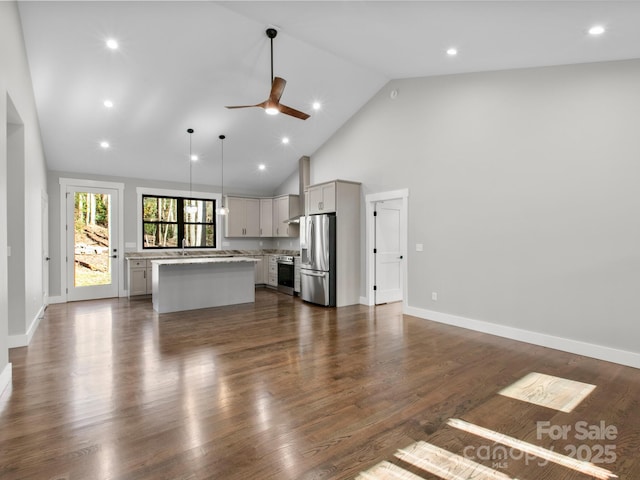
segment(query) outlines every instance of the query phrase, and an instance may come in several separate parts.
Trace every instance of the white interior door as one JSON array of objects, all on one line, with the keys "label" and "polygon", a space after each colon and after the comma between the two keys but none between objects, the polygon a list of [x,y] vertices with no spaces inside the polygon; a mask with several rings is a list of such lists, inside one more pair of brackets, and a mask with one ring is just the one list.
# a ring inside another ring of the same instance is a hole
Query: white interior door
[{"label": "white interior door", "polygon": [[41,200],[41,219],[42,253],[42,301],[44,306],[48,305],[49,289],[49,265],[50,261],[49,250],[49,223],[48,200],[48,196],[43,193]]},{"label": "white interior door", "polygon": [[375,304],[401,301],[403,297],[402,260],[403,261],[400,230],[402,199],[382,201],[376,203],[375,230]]},{"label": "white interior door", "polygon": [[68,185],[66,193],[66,217],[67,277],[68,300],[72,301],[114,297],[118,296],[119,263],[118,240],[118,213],[119,191],[115,189],[96,187],[88,187]]}]

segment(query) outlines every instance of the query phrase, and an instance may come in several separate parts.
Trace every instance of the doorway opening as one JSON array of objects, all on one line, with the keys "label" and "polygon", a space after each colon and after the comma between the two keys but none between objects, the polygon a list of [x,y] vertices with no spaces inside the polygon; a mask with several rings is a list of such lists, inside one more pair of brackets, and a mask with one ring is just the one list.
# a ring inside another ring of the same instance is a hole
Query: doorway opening
[{"label": "doorway opening", "polygon": [[123,257],[122,252],[122,185],[105,182],[73,180],[71,184],[69,179],[61,179],[61,230],[63,238],[61,244],[64,251],[62,258],[66,259],[66,268],[62,269],[63,283],[68,301],[86,300],[119,296],[122,286]]},{"label": "doorway opening", "polygon": [[407,227],[408,189],[366,195],[365,201],[366,205],[366,259],[367,293],[364,304],[373,305],[402,301],[406,307],[407,273],[406,265],[407,253]]}]

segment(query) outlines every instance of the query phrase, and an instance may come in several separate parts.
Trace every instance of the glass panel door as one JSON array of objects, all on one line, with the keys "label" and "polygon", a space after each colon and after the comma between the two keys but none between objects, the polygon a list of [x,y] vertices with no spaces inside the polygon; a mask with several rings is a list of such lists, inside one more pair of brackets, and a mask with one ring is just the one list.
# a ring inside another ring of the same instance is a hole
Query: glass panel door
[{"label": "glass panel door", "polygon": [[119,253],[117,249],[117,213],[118,191],[113,189],[69,186],[67,190],[67,271],[68,299],[72,301],[118,296],[118,281]]}]

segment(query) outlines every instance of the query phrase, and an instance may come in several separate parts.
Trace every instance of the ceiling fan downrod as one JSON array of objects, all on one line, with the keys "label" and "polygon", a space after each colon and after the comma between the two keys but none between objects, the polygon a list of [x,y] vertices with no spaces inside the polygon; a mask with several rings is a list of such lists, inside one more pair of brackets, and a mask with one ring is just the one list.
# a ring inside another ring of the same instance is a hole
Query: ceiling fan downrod
[{"label": "ceiling fan downrod", "polygon": [[274,79],[273,52],[273,40],[277,35],[278,31],[272,28],[268,28],[266,31],[266,34],[270,40],[271,54],[271,78],[270,83],[273,84]]}]

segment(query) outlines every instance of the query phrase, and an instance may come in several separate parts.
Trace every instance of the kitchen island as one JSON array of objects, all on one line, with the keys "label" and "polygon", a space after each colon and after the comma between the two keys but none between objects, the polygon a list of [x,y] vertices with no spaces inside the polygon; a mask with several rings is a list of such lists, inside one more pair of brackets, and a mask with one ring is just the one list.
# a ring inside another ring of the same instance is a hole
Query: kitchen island
[{"label": "kitchen island", "polygon": [[254,264],[260,260],[243,257],[219,257],[197,258],[182,257],[155,260],[151,260],[152,268],[152,299],[153,309],[159,313],[164,313],[251,302],[255,302],[254,271]]}]

